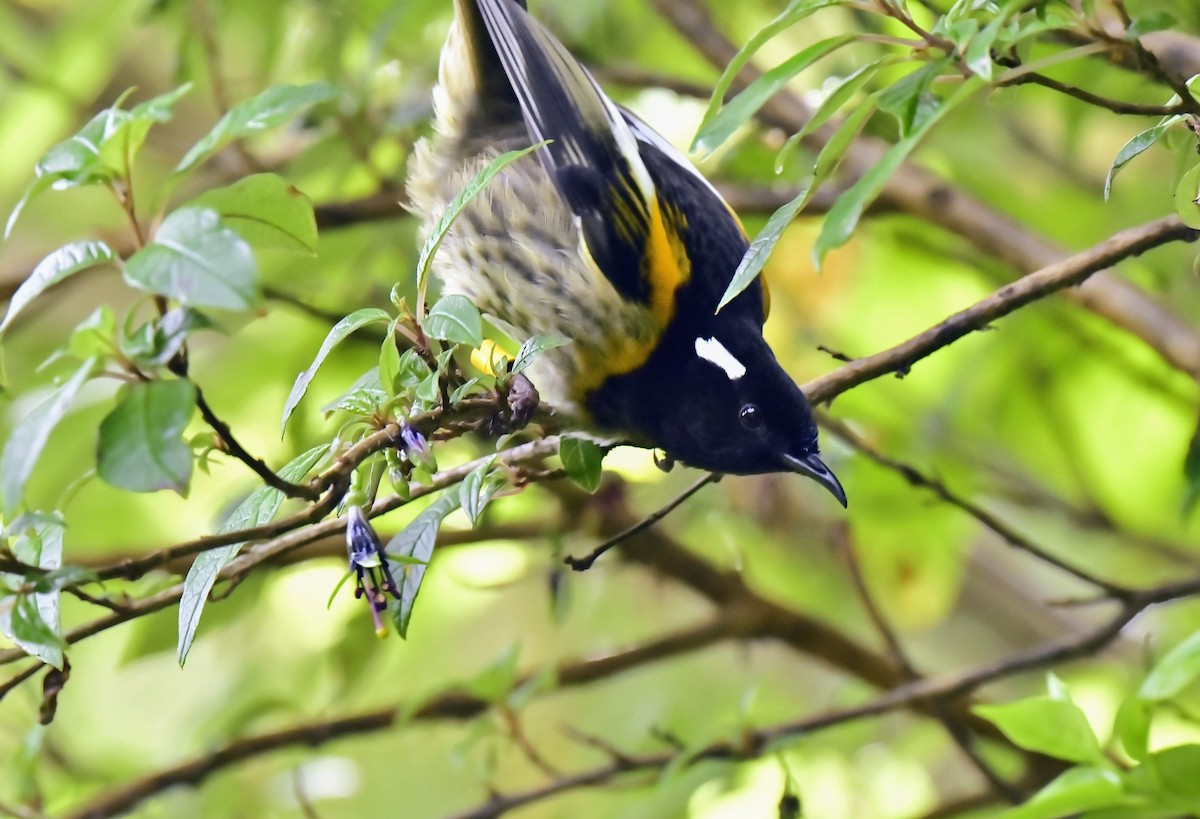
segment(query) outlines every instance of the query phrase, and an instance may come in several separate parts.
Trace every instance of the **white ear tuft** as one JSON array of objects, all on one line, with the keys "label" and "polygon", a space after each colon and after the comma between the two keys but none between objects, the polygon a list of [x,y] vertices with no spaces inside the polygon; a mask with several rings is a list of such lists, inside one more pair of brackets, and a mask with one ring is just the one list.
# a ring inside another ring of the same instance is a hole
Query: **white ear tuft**
[{"label": "white ear tuft", "polygon": [[746,368],[715,336],[707,339],[697,338],[695,342],[695,351],[700,358],[713,364],[721,369],[731,381],[738,380],[746,374]]}]

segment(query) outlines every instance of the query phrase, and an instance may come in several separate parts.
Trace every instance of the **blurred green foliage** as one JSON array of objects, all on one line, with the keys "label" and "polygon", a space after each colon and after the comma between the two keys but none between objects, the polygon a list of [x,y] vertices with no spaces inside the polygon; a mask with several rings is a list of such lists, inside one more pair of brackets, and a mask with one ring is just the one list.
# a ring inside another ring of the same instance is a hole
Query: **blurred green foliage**
[{"label": "blurred green foliage", "polygon": [[[563,452],[567,470],[593,497],[555,483],[503,490],[490,463],[471,480],[475,501],[449,514],[405,640],[376,640],[366,606],[344,586],[345,551],[336,536],[217,588],[182,671],[176,661],[178,609],[173,605],[68,648],[71,672],[49,725],[36,680],[6,692],[0,706],[0,808],[67,816],[106,793],[255,734],[401,706],[402,713],[449,691],[464,691],[490,707],[460,718],[397,720],[311,748],[299,741],[220,769],[196,788],[164,790],[136,807],[135,816],[447,816],[620,758],[685,749],[663,775],[637,774],[535,803],[520,816],[729,817],[780,815],[792,795],[807,818],[999,815],[1002,802],[936,719],[904,709],[795,736],[745,761],[684,763],[690,750],[867,701],[878,692],[868,668],[751,628],[657,654],[584,685],[552,683],[554,669],[576,668],[737,613],[737,600],[706,600],[703,584],[610,554],[584,574],[563,574],[562,555],[587,553],[619,519],[652,513],[697,478],[683,469],[664,476],[641,450],[610,452],[598,488],[591,445],[576,441]],[[380,334],[401,299],[417,304],[415,222],[402,209],[405,161],[427,122],[437,54],[452,13],[450,0],[11,2],[0,7],[0,212],[17,207],[40,160],[130,91],[125,111],[190,83],[187,93],[161,99],[99,164],[73,152],[59,188],[127,160],[129,145],[145,140],[127,191],[142,217],[202,197],[154,229],[197,223],[187,240],[222,232],[201,216],[217,213],[234,236],[228,267],[254,266],[248,289],[171,292],[161,259],[124,273],[131,284],[213,312],[211,328],[185,310],[190,377],[247,450],[275,466],[329,442],[352,414],[321,411],[377,366],[398,394],[437,382],[427,364],[380,356]],[[913,468],[1002,520],[1057,559],[1124,588],[1151,589],[1200,574],[1199,526],[1186,507],[1200,483],[1195,379],[1121,327],[1062,298],[1043,299],[919,362],[901,378],[878,378],[839,396],[829,410],[874,451]],[[657,525],[662,533],[764,600],[864,646],[892,667],[878,618],[891,624],[916,670],[933,677],[1013,660],[1029,649],[1086,635],[1114,611],[1087,583],[1007,544],[979,521],[827,432],[825,451],[852,498],[846,514],[797,477],[724,478]],[[886,91],[920,66],[883,63],[841,84],[912,32],[861,4],[819,10],[763,45],[754,60],[775,67],[826,37],[869,35],[815,63],[783,86],[815,105],[840,86],[865,135],[896,143],[930,125],[915,160],[1030,233],[1078,250],[1188,205],[1173,199],[1195,162],[1194,114],[1182,114],[1103,191],[1115,156],[1159,117],[1125,116],[1030,83],[965,95],[935,124],[922,109],[972,82],[932,81],[911,107],[887,108]],[[1022,748],[1080,763],[1013,816],[1059,816],[1094,807],[1114,816],[1194,814],[1199,607],[1188,599],[1148,608],[1084,662],[1038,664],[1058,676],[1009,675],[982,690],[973,744],[987,767],[1032,795]],[[242,463],[216,452],[179,475],[180,448],[203,453],[213,431],[176,395],[171,435],[146,438],[161,475],[101,458],[95,480],[97,437],[129,438],[148,427],[134,404],[113,422],[115,380],[62,385],[74,398],[24,487],[25,508],[63,511],[14,526],[14,494],[5,487],[11,556],[54,573],[61,564],[99,568],[216,531],[228,517],[260,524],[281,504]],[[911,213],[886,209],[840,223],[848,242],[837,248],[820,213],[779,223],[765,268],[774,304],[766,335],[800,382],[836,367],[829,353],[866,357],[934,325],[1015,277],[1008,256]],[[71,368],[40,365],[68,340],[77,359],[105,353],[95,340],[141,298],[110,265],[74,272],[77,260],[136,250],[125,212],[104,189],[82,185],[30,197],[0,254],[0,283],[10,297],[54,248],[87,241],[42,271],[62,282],[26,305],[5,330],[4,440],[41,422]],[[682,79],[711,88],[721,75],[658,13],[673,3],[541,0],[533,9],[631,107],[683,149],[698,135],[708,102],[658,87]],[[795,195],[818,159],[811,144],[797,147],[773,173],[784,130],[728,120],[700,166],[716,181]],[[1193,247],[1177,243],[1122,262],[1118,272],[1191,328],[1200,327]],[[1091,15],[1117,30],[1124,6],[1095,3],[930,3],[962,24],[934,30],[1000,76],[977,37],[998,11]],[[1171,86],[1084,52],[1047,68],[1056,80],[1107,98],[1167,105]],[[66,631],[179,583],[186,559],[137,579],[85,585],[115,610],[64,595],[60,619]],[[49,585],[5,596],[0,625],[53,664],[63,647],[36,627]],[[1128,3],[1128,15],[1200,52],[1200,13],[1188,0]],[[717,28],[741,45],[777,16],[781,3],[710,4]],[[132,359],[161,369],[171,357],[171,329],[148,322]],[[383,539],[450,509],[415,503],[374,521]],[[465,437],[434,448],[442,469],[493,453],[495,443]],[[478,346],[472,317],[441,305],[445,343]],[[303,386],[289,395],[338,320],[365,309]],[[1034,37],[1018,53],[1034,65],[1081,45],[1051,35]],[[286,86],[298,95],[258,122],[244,106]],[[293,200],[265,230],[239,206]],[[774,206],[742,209],[751,235],[766,226]],[[912,1],[912,15],[932,28],[938,16]],[[819,272],[811,261],[815,243],[829,252]],[[478,498],[498,490],[477,521]],[[879,611],[865,609],[860,581]]]}]

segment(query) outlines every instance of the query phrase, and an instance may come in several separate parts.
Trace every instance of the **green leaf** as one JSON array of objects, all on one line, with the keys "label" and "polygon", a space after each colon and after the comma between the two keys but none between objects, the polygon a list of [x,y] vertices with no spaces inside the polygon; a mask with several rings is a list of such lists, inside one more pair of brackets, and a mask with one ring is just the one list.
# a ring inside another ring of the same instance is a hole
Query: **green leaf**
[{"label": "green leaf", "polygon": [[195,411],[196,387],[189,379],[134,384],[126,390],[121,400],[100,425],[97,458],[98,475],[110,485],[135,492],[150,492],[171,488],[183,496],[189,484],[193,462],[191,448],[182,440],[182,434]]},{"label": "green leaf", "polygon": [[39,177],[48,177],[54,180],[56,190],[94,183],[112,178],[114,169],[104,165],[101,160],[101,148],[129,121],[130,113],[114,107],[101,111],[76,134],[70,138],[51,147],[36,165],[36,171]]},{"label": "green leaf", "polygon": [[470,201],[484,189],[503,169],[546,144],[542,142],[523,149],[509,151],[499,155],[471,179],[469,183],[456,195],[439,218],[423,245],[419,257],[417,267],[417,289],[424,287],[434,256],[456,218]]},{"label": "green leaf", "polygon": [[1104,757],[1094,733],[1082,711],[1072,702],[1046,696],[1031,698],[1004,704],[975,706],[975,712],[992,722],[1016,745],[1028,750],[1079,763],[1096,763],[1104,761]]},{"label": "green leaf", "polygon": [[1057,675],[1052,672],[1047,674],[1047,682],[1048,696],[1052,699],[1064,701],[1072,701],[1069,689],[1065,682]]},{"label": "green leaf", "polygon": [[397,374],[399,388],[406,393],[413,393],[419,385],[431,375],[432,371],[429,366],[415,349],[406,349],[400,356],[398,375]]},{"label": "green leaf", "polygon": [[692,150],[710,153],[721,145],[797,74],[837,49],[857,39],[858,34],[848,34],[825,39],[807,48],[773,69],[764,73],[742,91],[727,104],[711,114],[706,113],[692,144]]},{"label": "green leaf", "polygon": [[714,87],[713,93],[703,119],[708,122],[715,117],[732,85],[742,69],[762,46],[777,35],[818,10],[828,7],[843,5],[847,0],[792,0],[787,8],[762,29],[753,35],[747,42],[733,57]]},{"label": "green leaf", "polygon": [[364,417],[372,415],[389,400],[390,396],[381,383],[378,367],[372,367],[362,375],[340,396],[322,407],[321,411],[328,414],[337,411],[344,411]]},{"label": "green leaf", "polygon": [[114,340],[116,325],[115,315],[109,305],[100,305],[73,329],[66,349],[83,361],[92,356],[106,356],[111,354],[116,346]]},{"label": "green leaf", "polygon": [[938,25],[935,29],[935,33],[939,33],[951,41],[959,52],[964,51],[970,40],[979,32],[980,22],[974,18],[951,20],[948,15],[940,20]]},{"label": "green leaf", "polygon": [[425,333],[440,340],[469,345],[473,348],[481,345],[483,340],[481,316],[478,309],[467,297],[460,295],[450,295],[443,297],[431,308],[422,325]]},{"label": "green leaf", "polygon": [[543,666],[531,674],[523,681],[516,681],[507,694],[504,701],[507,708],[514,711],[518,711],[524,708],[535,696],[553,691],[559,684],[558,670],[551,666]]},{"label": "green leaf", "polygon": [[131,286],[171,298],[186,306],[238,310],[246,310],[258,301],[258,268],[253,252],[245,240],[223,223],[216,212],[207,208],[183,207],[166,217],[151,243],[128,259],[124,271],[125,279]]},{"label": "green leaf", "polygon": [[527,369],[540,354],[548,350],[567,345],[571,342],[567,339],[542,335],[535,335],[526,340],[520,348],[509,371],[513,374],[520,373]]},{"label": "green leaf", "polygon": [[1177,645],[1157,662],[1140,687],[1138,695],[1142,698],[1151,702],[1159,702],[1171,699],[1193,684],[1200,675],[1200,630]]},{"label": "green leaf", "polygon": [[1200,165],[1196,165],[1182,175],[1177,185],[1174,196],[1175,209],[1182,222],[1189,227],[1200,228]]},{"label": "green leaf", "polygon": [[897,119],[902,137],[907,136],[911,130],[918,122],[918,118],[923,108],[922,103],[936,78],[942,74],[949,62],[949,57],[942,57],[929,61],[921,68],[910,73],[881,92],[878,98],[878,106],[880,110],[893,116]]},{"label": "green leaf", "polygon": [[1007,704],[978,706],[975,711],[994,723],[1018,746],[1059,758],[1079,762],[1094,762],[1102,759],[1100,748],[1093,732],[1083,713],[1074,703],[1050,697],[1035,697]]},{"label": "green leaf", "polygon": [[301,86],[284,85],[270,87],[255,97],[231,108],[208,134],[191,148],[176,167],[174,173],[181,174],[207,159],[234,140],[252,135],[290,120],[312,106],[339,96],[342,91],[324,82]]},{"label": "green leaf", "polygon": [[1106,177],[1104,188],[1104,198],[1106,202],[1109,198],[1113,182],[1118,172],[1122,169],[1132,160],[1158,142],[1171,127],[1184,120],[1181,115],[1174,115],[1166,118],[1158,124],[1137,134],[1122,147],[1115,158]]},{"label": "green leaf", "polygon": [[1153,704],[1138,696],[1131,696],[1122,703],[1114,719],[1113,735],[1120,741],[1126,753],[1130,758],[1141,761],[1147,757],[1149,736]]},{"label": "green leaf", "polygon": [[411,558],[419,563],[405,562],[400,570],[400,598],[391,604],[391,619],[401,638],[406,638],[412,615],[412,611],[434,548],[438,531],[444,518],[459,507],[459,493],[455,490],[449,490],[424,510],[403,530],[389,541],[384,551],[399,558]]},{"label": "green leaf", "polygon": [[74,136],[51,147],[35,166],[37,177],[21,198],[9,217],[4,234],[7,238],[25,206],[32,198],[51,188],[59,189],[108,182],[115,178],[128,175],[128,164],[136,154],[152,124],[168,119],[173,102],[187,90],[187,86],[134,107],[133,112],[120,110],[119,103],[100,112]]},{"label": "green leaf", "polygon": [[171,91],[148,100],[132,108],[107,138],[100,144],[99,159],[104,166],[116,170],[121,177],[128,177],[132,171],[131,165],[143,146],[149,131],[154,125],[169,121],[173,116],[174,105],[191,89],[192,85],[188,83]]},{"label": "green leaf", "polygon": [[[12,639],[27,653],[58,669],[63,668],[63,642],[60,635],[60,593],[57,587],[22,598],[31,610],[10,609],[0,606],[0,632]],[[12,538],[12,554],[23,563],[54,571],[62,566],[63,538],[65,526],[60,513],[50,514],[23,515],[8,527],[6,534]]]},{"label": "green leaf", "polygon": [[1188,744],[1169,748],[1152,754],[1147,763],[1152,767],[1163,790],[1174,798],[1187,801],[1195,805],[1200,799],[1200,745]]},{"label": "green leaf", "polygon": [[217,212],[225,223],[255,248],[290,251],[313,255],[317,252],[318,234],[312,203],[308,197],[277,174],[263,173],[246,177],[228,186],[208,191],[190,202],[189,206],[204,207]]},{"label": "green leaf", "polygon": [[329,332],[311,365],[297,376],[285,404],[281,424],[281,436],[284,431],[290,416],[304,395],[312,379],[333,348],[358,329],[369,324],[381,322],[386,323],[391,321],[391,316],[386,312],[377,308],[363,308],[352,313],[340,320]]},{"label": "green leaf", "polygon": [[135,106],[129,111],[134,119],[146,119],[159,123],[169,122],[173,118],[175,104],[192,89],[192,83],[188,82],[173,90],[144,101]]},{"label": "green leaf", "polygon": [[400,354],[396,341],[393,328],[394,320],[382,343],[380,353],[378,368],[378,375],[380,383],[389,396],[395,395],[400,388]]},{"label": "green leaf", "polygon": [[63,417],[72,402],[97,365],[97,359],[92,358],[84,362],[68,380],[27,416],[14,427],[0,455],[0,495],[3,499],[4,517],[11,520],[22,500],[25,486],[54,428]]},{"label": "green leaf", "polygon": [[369,508],[376,498],[381,479],[386,467],[385,457],[382,452],[376,452],[369,456],[354,469],[345,502],[347,507],[354,506]]},{"label": "green leaf", "polygon": [[[185,579],[179,608],[177,658],[182,667],[195,638],[197,628],[209,594],[221,571],[237,554],[244,544],[236,543],[202,552],[192,564]],[[218,532],[223,533],[234,532],[267,524],[274,518],[283,502],[284,494],[272,488],[262,485],[234,510]],[[283,480],[295,483],[301,481],[323,459],[329,448],[329,444],[323,444],[301,454],[277,472]]]},{"label": "green leaf", "polygon": [[[835,172],[845,152],[874,112],[881,92],[876,92],[847,115],[820,151],[814,164],[812,177],[803,186],[796,198],[782,206],[772,215],[767,224],[750,245],[718,305],[718,311],[735,298],[758,276],[791,221],[807,204],[823,182]],[[776,161],[778,167],[783,162],[791,144],[797,144],[790,139],[780,151]]]},{"label": "green leaf", "polygon": [[55,176],[44,175],[36,178],[24,192],[11,212],[6,222],[3,237],[8,240],[16,223],[27,204],[41,193],[51,188],[57,180]]},{"label": "green leaf", "polygon": [[1198,425],[1192,436],[1184,462],[1184,475],[1187,485],[1187,489],[1183,506],[1184,515],[1189,514],[1195,507],[1197,502],[1200,498],[1200,425]]},{"label": "green leaf", "polygon": [[1041,8],[1038,16],[1027,16],[1021,20],[1019,25],[1009,28],[997,41],[1004,48],[1009,48],[1030,38],[1049,32],[1077,28],[1083,19],[1075,10],[1060,2],[1059,4]]},{"label": "green leaf", "polygon": [[878,98],[877,94],[873,94],[846,116],[818,154],[813,167],[813,191],[834,173],[846,151],[875,111]]},{"label": "green leaf", "polygon": [[[66,646],[60,634],[48,623],[43,618],[36,601],[30,595],[22,595],[17,598],[9,616],[7,625],[11,629],[12,639],[31,654],[40,658],[43,654],[58,658],[58,668],[62,663],[62,653]],[[25,649],[26,646],[34,647],[34,650]]]},{"label": "green leaf", "polygon": [[797,141],[814,132],[823,125],[846,104],[874,75],[877,70],[884,65],[895,62],[895,59],[879,59],[871,62],[837,81],[825,96],[799,132],[791,137],[789,141]]},{"label": "green leaf", "polygon": [[604,452],[599,446],[590,440],[579,437],[564,437],[559,444],[559,454],[568,477],[581,488],[590,493],[595,492],[601,481]]},{"label": "green leaf", "polygon": [[472,527],[476,527],[487,505],[503,485],[503,479],[497,480],[495,473],[495,461],[494,457],[474,470],[461,482],[459,492],[462,508],[471,523]]},{"label": "green leaf", "polygon": [[8,310],[0,326],[0,333],[4,332],[15,317],[35,298],[50,287],[77,273],[98,265],[112,262],[118,258],[110,246],[101,241],[78,241],[66,245],[53,252],[38,264],[28,278],[23,281],[11,298]]},{"label": "green leaf", "polygon": [[518,664],[520,653],[520,644],[513,644],[476,676],[463,685],[467,692],[482,700],[492,703],[497,703],[505,699],[516,684],[519,678]]},{"label": "green leaf", "polygon": [[456,404],[462,401],[466,397],[474,392],[479,392],[482,383],[480,378],[473,378],[457,387],[450,395],[450,404]]},{"label": "green leaf", "polygon": [[417,387],[414,395],[416,400],[424,405],[419,410],[414,406],[414,412],[423,412],[427,408],[437,404],[440,395],[439,384],[439,376],[435,373],[430,373]]},{"label": "green leaf", "polygon": [[1179,25],[1179,21],[1176,16],[1165,10],[1155,9],[1146,12],[1134,18],[1131,24],[1123,35],[1125,40],[1134,40],[1153,32],[1171,29]]},{"label": "green leaf", "polygon": [[1119,776],[1112,771],[1091,767],[1080,767],[1066,771],[1047,785],[1026,803],[1003,812],[997,819],[1059,819],[1063,817],[1076,815],[1087,810],[1120,804],[1125,797]]},{"label": "green leaf", "polygon": [[761,272],[778,242],[797,214],[811,198],[815,183],[811,180],[797,196],[774,212],[764,227],[753,240],[743,257],[717,307],[718,312],[749,286]]},{"label": "green leaf", "polygon": [[207,317],[196,311],[180,307],[176,307],[166,312],[162,317],[149,322],[121,341],[121,350],[127,356],[143,367],[152,368],[166,365],[184,345],[192,332],[215,327]]},{"label": "green leaf", "polygon": [[971,76],[932,114],[906,137],[890,147],[872,167],[839,197],[828,213],[812,251],[815,264],[819,268],[828,252],[845,244],[856,227],[866,207],[879,193],[893,174],[935,124],[985,84],[979,77]]},{"label": "green leaf", "polygon": [[1010,0],[998,14],[977,34],[972,38],[964,52],[963,60],[969,70],[987,82],[991,82],[993,73],[993,65],[991,50],[997,38],[1009,17],[1026,0]]},{"label": "green leaf", "polygon": [[57,570],[51,571],[34,580],[33,587],[39,593],[47,593],[61,590],[66,587],[86,583],[100,582],[98,574],[95,570],[80,566],[68,565]]}]

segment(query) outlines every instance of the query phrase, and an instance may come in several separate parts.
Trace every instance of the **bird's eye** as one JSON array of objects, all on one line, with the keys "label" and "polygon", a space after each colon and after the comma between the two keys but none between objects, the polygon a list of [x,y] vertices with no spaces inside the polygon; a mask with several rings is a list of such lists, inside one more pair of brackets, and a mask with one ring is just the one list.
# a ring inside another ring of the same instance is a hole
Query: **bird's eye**
[{"label": "bird's eye", "polygon": [[760,429],[763,425],[764,421],[763,414],[756,404],[746,404],[740,410],[739,417],[742,424],[746,429],[754,431]]}]

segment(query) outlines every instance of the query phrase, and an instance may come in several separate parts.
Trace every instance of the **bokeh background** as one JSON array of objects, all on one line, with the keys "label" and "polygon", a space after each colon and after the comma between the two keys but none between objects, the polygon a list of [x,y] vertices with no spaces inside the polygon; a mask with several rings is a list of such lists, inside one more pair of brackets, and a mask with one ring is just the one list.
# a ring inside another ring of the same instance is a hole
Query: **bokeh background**
[{"label": "bokeh background", "polygon": [[[737,739],[743,732],[862,703],[879,690],[857,655],[837,655],[819,630],[780,636],[704,627],[730,619],[738,599],[713,600],[692,572],[662,559],[680,549],[689,563],[861,648],[888,669],[895,664],[855,585],[855,570],[920,673],[938,677],[1086,633],[1112,613],[1088,585],[1008,545],[974,518],[826,432],[824,450],[852,501],[845,513],[815,485],[790,475],[727,479],[697,495],[627,554],[611,553],[585,574],[563,574],[561,561],[668,501],[698,477],[685,468],[663,475],[642,450],[617,450],[606,460],[606,485],[592,498],[562,486],[534,486],[495,503],[477,532],[455,515],[427,579],[407,641],[374,638],[366,609],[345,589],[325,605],[345,566],[338,543],[322,543],[254,573],[209,607],[186,667],[176,665],[174,607],[83,641],[69,652],[72,673],[52,725],[38,726],[39,686],[29,682],[0,701],[0,803],[65,815],[105,793],[254,734],[422,702],[460,688],[494,699],[515,677],[586,665],[680,634],[683,644],[645,653],[586,682],[542,685],[466,716],[418,719],[253,756],[137,805],[139,817],[445,817],[613,760],[612,748],[634,755]],[[320,411],[378,358],[378,337],[356,336],[333,353],[281,441],[277,424],[288,390],[336,318],[365,305],[385,305],[395,282],[411,288],[416,225],[400,206],[408,150],[426,128],[438,51],[452,12],[450,0],[344,2],[180,0],[3,0],[0,14],[0,212],[7,214],[29,183],[38,157],[132,87],[134,102],[192,81],[173,121],[153,131],[134,182],[148,193],[228,106],[272,84],[327,81],[347,90],[340,102],[218,155],[178,199],[263,168],[280,173],[325,209],[317,257],[261,256],[267,299],[256,316],[232,316],[192,345],[192,375],[246,446],[275,465],[333,435],[338,424]],[[920,362],[904,378],[882,377],[840,396],[828,410],[876,452],[922,471],[1064,561],[1128,586],[1147,587],[1200,574],[1199,525],[1183,511],[1188,485],[1183,466],[1197,420],[1196,381],[1123,329],[1057,296],[1038,302]],[[721,819],[777,815],[782,793],[797,792],[810,818],[993,814],[986,781],[936,719],[903,709],[796,737],[758,758],[621,777],[533,804],[518,815]],[[1034,86],[983,93],[935,130],[918,162],[1034,233],[1076,250],[1173,210],[1174,173],[1195,151],[1186,130],[1124,171],[1106,204],[1103,179],[1120,145],[1154,120],[1122,117]],[[767,337],[800,383],[839,366],[827,350],[857,358],[897,344],[1017,276],[1005,259],[921,217],[881,207],[818,272],[808,253],[820,220],[819,207],[789,228],[767,268],[774,299]],[[533,9],[625,102],[685,150],[705,108],[688,90],[710,88],[718,73],[661,12],[672,3],[539,0]],[[256,484],[242,464],[217,458],[186,494],[129,495],[90,479],[66,505],[68,562],[98,566],[210,532]],[[52,382],[38,367],[99,302],[121,307],[139,297],[110,269],[78,277],[40,299],[3,339],[8,388],[0,422],[6,432],[38,403]],[[1200,606],[1189,599],[1147,611],[1090,658],[1054,666],[1104,741],[1118,706],[1157,655],[1200,627]],[[0,287],[12,290],[47,252],[70,240],[96,235],[128,248],[127,224],[109,196],[95,189],[47,193],[31,203],[0,251]],[[774,174],[774,153],[788,133],[750,125],[701,166],[729,190],[752,234],[798,182],[797,168]],[[55,433],[30,492],[48,506],[93,466],[96,431],[116,387],[94,383]],[[1177,244],[1122,263],[1118,272],[1193,327],[1200,312],[1193,248]],[[1057,75],[1114,98],[1164,102],[1170,91],[1097,59],[1067,64]],[[758,61],[772,66],[815,40],[867,24],[852,10],[828,9],[766,44]],[[716,29],[740,45],[780,10],[767,0],[707,4]],[[802,98],[859,66],[872,52],[844,49],[791,83]],[[1155,744],[1200,740],[1187,698],[1154,718]],[[1026,774],[1021,754],[992,736],[975,742],[988,764],[1016,783]],[[999,702],[1043,689],[1044,676],[1030,672],[984,688],[979,697]],[[185,562],[104,592],[140,596],[175,581]],[[1181,33],[1200,34],[1200,11],[1183,0],[1169,5]],[[488,446],[465,438],[442,449],[442,464],[479,456]],[[376,521],[383,534],[399,531],[417,512],[407,508]],[[67,626],[98,616],[94,607],[65,600]],[[894,126],[876,117],[867,133],[894,140]]]}]

